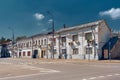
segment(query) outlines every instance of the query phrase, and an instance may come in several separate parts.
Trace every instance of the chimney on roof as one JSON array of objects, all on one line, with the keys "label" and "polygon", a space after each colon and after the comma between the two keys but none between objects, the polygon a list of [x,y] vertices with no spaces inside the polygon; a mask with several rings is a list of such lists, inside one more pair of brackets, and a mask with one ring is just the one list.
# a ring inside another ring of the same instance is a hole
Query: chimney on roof
[{"label": "chimney on roof", "polygon": [[67,25],[63,24],[63,27],[66,28],[66,26]]}]

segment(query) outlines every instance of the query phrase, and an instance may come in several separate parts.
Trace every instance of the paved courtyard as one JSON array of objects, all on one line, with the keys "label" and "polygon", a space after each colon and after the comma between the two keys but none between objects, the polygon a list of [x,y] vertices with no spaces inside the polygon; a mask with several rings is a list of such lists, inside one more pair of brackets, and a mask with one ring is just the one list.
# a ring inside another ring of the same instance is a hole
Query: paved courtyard
[{"label": "paved courtyard", "polygon": [[112,62],[107,63],[109,62],[81,62],[77,61],[72,62],[64,60],[55,61],[55,60],[52,61],[48,60],[30,59],[13,59],[7,58],[5,59],[0,59],[0,80],[119,80],[120,78],[120,68],[119,70],[120,65],[119,62],[113,63],[115,62],[110,63]]}]

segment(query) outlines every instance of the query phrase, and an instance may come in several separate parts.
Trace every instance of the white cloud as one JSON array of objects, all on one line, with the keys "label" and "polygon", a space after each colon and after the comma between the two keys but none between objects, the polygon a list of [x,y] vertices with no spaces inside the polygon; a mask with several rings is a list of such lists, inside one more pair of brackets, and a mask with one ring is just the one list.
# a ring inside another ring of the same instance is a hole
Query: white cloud
[{"label": "white cloud", "polygon": [[120,8],[112,8],[106,11],[103,11],[98,14],[101,16],[109,16],[113,19],[120,19]]},{"label": "white cloud", "polygon": [[49,19],[48,22],[48,23],[52,23],[53,19]]},{"label": "white cloud", "polygon": [[43,26],[43,24],[41,23],[37,23],[37,26]]},{"label": "white cloud", "polygon": [[41,20],[45,18],[45,16],[44,15],[39,13],[35,13],[34,16],[37,20]]}]

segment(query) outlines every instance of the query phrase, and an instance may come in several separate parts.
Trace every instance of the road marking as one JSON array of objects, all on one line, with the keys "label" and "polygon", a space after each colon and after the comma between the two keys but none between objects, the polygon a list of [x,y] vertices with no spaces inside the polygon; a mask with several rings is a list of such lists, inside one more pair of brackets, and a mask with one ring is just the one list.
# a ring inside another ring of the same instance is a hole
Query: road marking
[{"label": "road marking", "polygon": [[[84,80],[93,80],[99,78],[109,77],[114,76],[112,75],[105,75],[107,76],[103,76],[93,77],[86,79],[81,79]],[[114,74],[114,75],[119,76],[120,74],[118,73]]]},{"label": "road marking", "polygon": [[93,80],[91,79],[96,79],[96,77],[90,77],[92,78],[88,78],[90,79]]},{"label": "road marking", "polygon": [[[113,75],[105,75],[107,76],[102,76],[94,77],[88,78],[91,80],[98,78],[110,77],[113,76]],[[114,75],[119,76],[120,74],[117,73],[115,74]],[[83,78],[83,80],[84,80],[84,79]],[[87,79],[86,78],[86,80],[87,80]]]},{"label": "road marking", "polygon": [[[54,73],[61,72],[59,71],[50,69],[40,68],[32,66],[24,65],[17,65],[19,64],[13,66],[19,67],[23,69],[28,69],[33,70],[31,69],[35,70],[39,70],[40,72],[39,73],[31,74],[21,75],[15,76],[11,76],[11,74],[8,74],[9,77],[6,77],[0,78],[0,80],[4,80],[11,79],[21,78],[33,76],[37,76],[45,74]],[[3,64],[5,64],[4,62]]]},{"label": "road marking", "polygon": [[109,68],[119,68],[119,66],[117,66],[111,65],[113,66],[109,65],[105,65],[107,66],[101,65],[90,65],[88,66],[98,67]]},{"label": "road marking", "polygon": [[12,74],[7,74],[9,76]]},{"label": "road marking", "polygon": [[119,76],[120,74],[117,73],[114,75]]},{"label": "road marking", "polygon": [[[41,68],[36,68],[36,70],[39,69],[37,70],[42,69],[44,70],[40,71],[40,73],[32,74],[25,75],[15,76],[6,77],[0,78],[0,80],[12,79],[19,78],[28,77],[32,76],[36,76],[44,74],[55,73],[59,72],[61,71],[47,69]],[[35,67],[30,66],[26,66],[28,69],[28,67],[35,68]]]},{"label": "road marking", "polygon": [[113,75],[108,75],[106,76],[111,77]]},{"label": "road marking", "polygon": [[104,76],[97,76],[100,78],[106,77]]},{"label": "road marking", "polygon": [[34,74],[26,75],[14,76],[8,77],[0,78],[0,80],[12,79],[19,78],[27,77],[40,75],[43,74],[49,74],[47,73],[37,73],[39,74]]}]

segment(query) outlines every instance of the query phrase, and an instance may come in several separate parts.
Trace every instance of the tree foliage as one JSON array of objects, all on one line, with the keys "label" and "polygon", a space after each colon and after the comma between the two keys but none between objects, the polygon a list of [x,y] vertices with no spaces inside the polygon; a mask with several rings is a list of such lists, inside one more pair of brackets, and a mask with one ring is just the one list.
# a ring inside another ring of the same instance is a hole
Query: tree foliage
[{"label": "tree foliage", "polygon": [[16,39],[17,42],[18,40],[26,38],[26,36],[18,36]]},{"label": "tree foliage", "polygon": [[10,42],[12,40],[8,38],[8,39],[2,36],[0,39],[0,44],[7,43],[5,42]]},{"label": "tree foliage", "polygon": [[7,39],[2,36],[0,40],[0,42],[2,42],[7,41],[5,40]]}]

